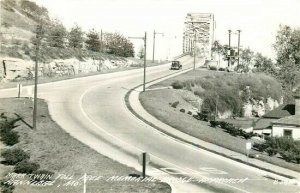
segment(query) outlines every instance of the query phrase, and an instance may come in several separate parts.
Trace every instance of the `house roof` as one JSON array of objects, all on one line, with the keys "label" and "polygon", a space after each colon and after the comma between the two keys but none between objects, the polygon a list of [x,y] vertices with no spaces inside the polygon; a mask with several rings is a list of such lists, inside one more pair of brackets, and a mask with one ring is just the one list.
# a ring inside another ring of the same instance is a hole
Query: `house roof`
[{"label": "house roof", "polygon": [[300,115],[293,115],[295,116],[290,116],[282,118],[278,120],[272,122],[273,125],[283,125],[296,126],[300,126]]},{"label": "house roof", "polygon": [[275,109],[271,111],[270,111],[263,116],[264,118],[268,118],[279,119],[285,117],[290,116],[295,114],[295,104],[284,104],[282,105],[281,105]]},{"label": "house roof", "polygon": [[271,123],[275,120],[272,118],[262,118],[260,119],[256,122],[255,123],[254,130],[258,129],[271,128],[272,124]]}]

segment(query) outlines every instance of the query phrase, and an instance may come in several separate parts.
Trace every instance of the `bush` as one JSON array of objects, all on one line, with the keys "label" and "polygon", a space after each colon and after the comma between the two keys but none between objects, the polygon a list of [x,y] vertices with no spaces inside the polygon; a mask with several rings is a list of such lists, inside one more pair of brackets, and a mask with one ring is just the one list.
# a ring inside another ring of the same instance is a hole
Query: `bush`
[{"label": "bush", "polygon": [[220,67],[222,68],[217,69],[220,71],[225,71],[227,69]]},{"label": "bush", "polygon": [[0,137],[2,138],[1,139],[4,143],[5,144],[11,146],[19,142],[19,137],[18,133],[14,131],[11,131],[7,133],[2,134],[4,135]]},{"label": "bush", "polygon": [[172,102],[171,107],[176,108],[178,106],[179,102],[180,101],[177,101],[173,103]]},{"label": "bush", "polygon": [[17,132],[11,130],[16,127],[15,124],[16,122],[20,120],[20,118],[11,120],[7,120],[9,119],[3,115],[5,114],[1,114],[1,118],[5,120],[0,123],[0,135],[1,139],[6,145],[10,145],[10,146],[15,144],[19,142],[19,136]]},{"label": "bush", "polygon": [[294,154],[294,152],[290,151],[283,151],[281,152],[280,153],[280,154],[285,161],[290,162],[296,158]]},{"label": "bush", "polygon": [[171,84],[171,86],[175,89],[183,89],[184,87],[184,83],[179,81],[176,81]]},{"label": "bush", "polygon": [[37,171],[39,168],[40,167],[39,164],[32,162],[27,161],[23,161],[18,163],[17,163],[14,169],[15,174],[16,173],[20,173],[31,174]]},{"label": "bush", "polygon": [[24,151],[21,149],[8,149],[4,151],[1,154],[1,156],[5,159],[5,163],[9,165],[13,165],[25,160],[28,160],[30,158],[29,154]]},{"label": "bush", "polygon": [[180,112],[185,113],[185,109],[180,109]]},{"label": "bush", "polygon": [[260,152],[262,152],[266,150],[268,146],[264,143],[260,144],[261,143],[254,143],[253,146],[253,148],[259,151]]},{"label": "bush", "polygon": [[254,135],[253,132],[248,133],[243,131],[241,134],[245,139],[249,139]]},{"label": "bush", "polygon": [[217,121],[211,120],[210,123],[211,127],[215,127],[214,128],[218,126],[219,124],[219,122]]},{"label": "bush", "polygon": [[268,153],[269,156],[273,156],[277,154],[277,150],[271,147],[268,147],[268,149],[267,147],[265,151]]},{"label": "bush", "polygon": [[15,189],[14,185],[12,185],[4,182],[7,182],[7,179],[3,179],[0,181],[1,193],[13,193],[14,187]]},{"label": "bush", "polygon": [[192,112],[190,111],[189,110],[187,114],[189,115],[192,115]]}]

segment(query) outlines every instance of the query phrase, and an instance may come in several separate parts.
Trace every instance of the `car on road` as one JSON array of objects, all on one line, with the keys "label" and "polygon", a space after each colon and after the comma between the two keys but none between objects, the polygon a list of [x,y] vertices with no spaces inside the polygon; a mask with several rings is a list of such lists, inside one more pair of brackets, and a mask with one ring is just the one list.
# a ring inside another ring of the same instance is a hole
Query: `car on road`
[{"label": "car on road", "polygon": [[181,65],[180,61],[172,61],[171,68],[169,69],[174,70],[172,69],[178,70],[182,69],[182,65]]}]

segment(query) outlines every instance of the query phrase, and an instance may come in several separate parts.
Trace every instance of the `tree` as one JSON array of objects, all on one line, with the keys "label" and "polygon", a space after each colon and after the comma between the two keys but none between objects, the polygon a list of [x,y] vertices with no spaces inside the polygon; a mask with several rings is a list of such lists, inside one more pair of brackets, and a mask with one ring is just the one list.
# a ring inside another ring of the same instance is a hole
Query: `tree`
[{"label": "tree", "polygon": [[279,68],[278,72],[276,76],[283,83],[283,87],[286,91],[290,91],[299,86],[300,68],[300,29],[293,29],[289,26],[285,25],[280,25],[276,37],[276,41],[274,45],[273,45],[277,55],[277,64],[276,64]]},{"label": "tree", "polygon": [[264,72],[268,74],[275,75],[276,71],[275,66],[272,60],[271,59],[264,56],[260,53],[256,53],[254,57],[254,67],[255,67],[257,72]]},{"label": "tree", "polygon": [[33,19],[38,20],[42,18],[42,19],[49,20],[48,10],[45,7],[39,6],[34,2],[26,0],[22,0],[20,3],[20,6],[23,12],[24,12],[28,15],[32,17]]},{"label": "tree", "polygon": [[126,38],[122,35],[118,33],[107,33],[106,35],[105,33],[104,40],[105,46],[109,53],[114,54],[118,56],[129,57],[133,57],[134,55],[134,48],[132,43]]},{"label": "tree", "polygon": [[48,46],[52,47],[63,48],[65,47],[65,38],[67,34],[67,32],[65,28],[62,23],[58,20],[54,20],[50,25],[47,29],[47,37],[46,39]]},{"label": "tree", "polygon": [[247,49],[241,49],[240,52],[240,61],[238,67],[237,65],[237,70],[243,72],[248,72],[251,65],[252,65],[254,57],[254,52],[249,48],[245,48]]},{"label": "tree", "polygon": [[68,46],[72,48],[81,48],[83,47],[84,37],[83,39],[83,34],[84,34],[81,28],[77,25],[75,25],[71,30],[69,33],[68,38],[69,43]]},{"label": "tree", "polygon": [[87,33],[87,38],[85,42],[86,46],[87,49],[92,51],[99,52],[100,50],[101,44],[98,32],[93,29],[91,30]]},{"label": "tree", "polygon": [[218,60],[220,64],[221,56],[225,57],[226,55],[226,47],[222,46],[220,42],[219,41],[215,41],[213,44],[212,48],[212,52],[217,54],[218,56]]},{"label": "tree", "polygon": [[285,67],[283,66],[287,61],[294,62],[298,68],[300,68],[300,30],[298,29],[293,29],[290,27],[286,25],[280,25],[279,30],[277,33],[276,37],[276,41],[274,45],[273,45],[275,49],[277,56],[277,62],[280,67]]},{"label": "tree", "polygon": [[143,46],[139,48],[139,52],[138,52],[137,56],[139,59],[143,59],[144,57],[144,47]]}]

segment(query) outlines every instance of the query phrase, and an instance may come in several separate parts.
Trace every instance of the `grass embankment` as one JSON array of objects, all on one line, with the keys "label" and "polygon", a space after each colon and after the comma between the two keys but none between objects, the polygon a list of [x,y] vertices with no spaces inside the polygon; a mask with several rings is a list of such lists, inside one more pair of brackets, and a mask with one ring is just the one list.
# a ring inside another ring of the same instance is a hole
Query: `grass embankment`
[{"label": "grass embankment", "polygon": [[[0,99],[0,112],[4,112],[6,116],[13,117],[19,116],[23,118],[22,121],[17,122],[18,127],[12,129],[19,134],[19,142],[10,148],[20,148],[30,155],[30,161],[39,164],[41,169],[45,169],[49,171],[55,172],[55,178],[59,174],[74,175],[73,180],[75,181],[86,173],[93,176],[103,176],[103,178],[93,181],[87,181],[87,192],[98,193],[109,192],[113,193],[124,192],[159,192],[163,193],[171,191],[170,187],[166,184],[158,182],[108,182],[105,180],[112,176],[127,176],[130,174],[139,174],[134,169],[123,165],[112,160],[96,152],[73,138],[58,126],[51,118],[48,112],[47,105],[43,100],[38,100],[38,114],[37,123],[38,127],[36,131],[29,127],[32,121],[32,101],[28,99],[23,98],[19,99]],[[60,193],[71,193],[82,192],[83,189],[82,178],[77,185],[63,185],[71,180],[57,180],[54,186],[42,187],[23,185],[19,185],[15,186],[14,193]],[[0,165],[2,175],[4,175],[2,168],[7,172],[12,171],[14,167]]]},{"label": "grass embankment", "polygon": [[[210,101],[215,101],[214,95],[210,95],[210,93],[217,93],[219,96],[219,100],[218,109],[225,109],[231,106],[229,104],[235,105],[232,101],[240,100],[238,96],[238,90],[249,84],[253,90],[252,94],[256,93],[256,95],[265,97],[269,95],[275,98],[279,96],[280,91],[275,91],[264,89],[264,87],[270,87],[275,88],[278,84],[275,80],[262,74],[256,75],[257,74],[250,75],[210,71],[192,71],[169,79],[152,86],[152,88],[159,87],[167,87],[176,82],[180,85],[184,85],[179,89],[170,89],[152,90],[141,93],[140,100],[145,109],[151,114],[163,122],[183,132],[195,137],[218,145],[240,153],[245,154],[245,148],[247,140],[240,136],[233,136],[226,132],[220,128],[212,128],[208,122],[198,120],[186,113],[191,109],[197,105],[197,102],[192,105],[191,101],[195,101],[196,94],[202,98],[204,97],[210,97]],[[276,157],[270,157],[265,153],[260,155],[259,159],[300,172],[300,168],[297,164],[285,162],[284,160]],[[169,104],[179,101],[179,105],[175,108]],[[185,109],[185,113],[180,112],[181,109]],[[254,153],[260,154],[254,150],[250,150]],[[248,75],[252,79],[246,79]],[[270,84],[274,81],[274,84]]]},{"label": "grass embankment", "polygon": [[[223,113],[227,111],[232,111],[233,115],[240,116],[242,112],[242,105],[248,98],[259,99],[271,97],[273,99],[279,101],[282,95],[282,90],[280,84],[274,79],[264,74],[242,74],[232,73],[201,70],[195,70],[167,80],[157,84],[152,87],[167,86],[173,86],[173,88],[191,91],[197,96],[204,100],[203,105],[212,112],[215,112],[216,106],[217,105],[218,112]],[[251,92],[247,94],[246,87],[248,85]]]}]

